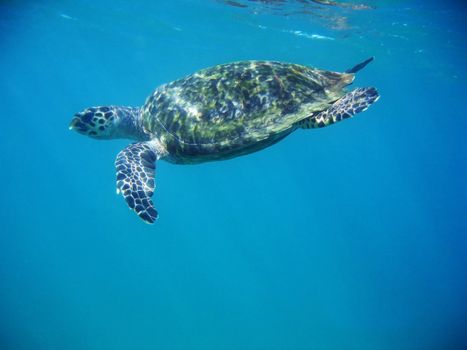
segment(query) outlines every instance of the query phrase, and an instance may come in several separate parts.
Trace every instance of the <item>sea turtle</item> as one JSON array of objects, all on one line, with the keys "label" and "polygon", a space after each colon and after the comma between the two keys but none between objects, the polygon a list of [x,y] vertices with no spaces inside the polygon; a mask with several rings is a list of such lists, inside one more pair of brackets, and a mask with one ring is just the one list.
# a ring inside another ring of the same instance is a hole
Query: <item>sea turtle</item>
[{"label": "sea turtle", "polygon": [[370,58],[343,73],[333,72],[296,64],[267,61],[244,61],[224,64],[201,70],[191,75],[158,87],[147,99],[142,108],[106,106],[88,108],[74,115],[69,128],[96,139],[126,138],[138,141],[124,148],[116,157],[117,192],[122,194],[130,208],[147,223],[153,223],[158,216],[151,199],[155,186],[154,180],[156,161],[162,159],[172,163],[189,164],[228,159],[260,150],[276,143],[297,129],[320,128],[351,117],[364,110],[380,97],[374,87],[357,88],[347,93],[343,89],[354,81],[354,74],[374,58]]}]

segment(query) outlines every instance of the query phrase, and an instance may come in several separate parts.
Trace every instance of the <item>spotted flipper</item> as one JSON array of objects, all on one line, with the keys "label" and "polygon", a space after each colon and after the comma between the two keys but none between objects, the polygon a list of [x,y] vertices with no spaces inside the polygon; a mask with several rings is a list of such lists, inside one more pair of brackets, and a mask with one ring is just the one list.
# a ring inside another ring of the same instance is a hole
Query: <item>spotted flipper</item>
[{"label": "spotted flipper", "polygon": [[117,174],[117,193],[121,193],[125,199],[129,207],[142,219],[147,223],[152,223],[157,219],[158,215],[151,199],[155,186],[154,178],[155,174],[155,165],[158,157],[157,152],[152,146],[150,142],[144,142],[140,143],[134,143],[128,146],[118,154],[115,163]]},{"label": "spotted flipper", "polygon": [[330,125],[337,122],[351,117],[358,113],[364,111],[373,103],[379,99],[379,95],[376,89],[372,87],[367,88],[358,88],[346,94],[334,103],[327,109],[317,113],[297,123],[298,126],[305,129],[314,128],[318,128]]}]

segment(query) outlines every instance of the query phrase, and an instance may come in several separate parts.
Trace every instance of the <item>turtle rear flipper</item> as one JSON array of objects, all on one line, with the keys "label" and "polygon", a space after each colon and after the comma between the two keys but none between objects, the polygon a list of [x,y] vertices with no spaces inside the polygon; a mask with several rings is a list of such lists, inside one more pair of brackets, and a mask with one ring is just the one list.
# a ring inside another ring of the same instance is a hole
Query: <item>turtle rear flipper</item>
[{"label": "turtle rear flipper", "polygon": [[298,126],[305,129],[325,127],[334,123],[351,117],[358,113],[364,111],[373,103],[379,99],[379,95],[377,91],[374,87],[369,87],[367,88],[358,88],[348,93],[335,102],[327,109],[317,113],[297,123]]},{"label": "turtle rear flipper", "polygon": [[158,216],[151,199],[155,186],[154,178],[155,174],[155,164],[158,157],[158,152],[152,146],[150,142],[143,142],[139,143],[134,143],[128,146],[120,152],[117,156],[115,164],[117,172],[117,193],[121,193],[125,199],[129,207],[142,219],[147,223],[153,224]]},{"label": "turtle rear flipper", "polygon": [[355,73],[359,71],[365,67],[368,64],[374,60],[374,57],[371,57],[366,60],[358,64],[351,68],[346,70],[345,73]]}]

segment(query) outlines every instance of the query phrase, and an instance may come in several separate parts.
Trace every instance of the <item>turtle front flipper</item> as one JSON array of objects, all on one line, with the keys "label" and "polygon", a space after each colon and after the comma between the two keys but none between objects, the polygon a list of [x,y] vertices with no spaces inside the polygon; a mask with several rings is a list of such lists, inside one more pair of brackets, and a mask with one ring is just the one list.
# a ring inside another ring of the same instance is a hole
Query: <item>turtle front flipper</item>
[{"label": "turtle front flipper", "polygon": [[368,107],[379,99],[379,95],[377,91],[374,87],[369,87],[367,88],[358,88],[349,92],[331,105],[328,109],[316,113],[309,117],[304,119],[297,123],[298,126],[305,129],[324,127],[345,119],[349,118],[360,112],[365,111]]},{"label": "turtle front flipper", "polygon": [[155,165],[158,158],[157,150],[152,146],[151,142],[143,142],[139,143],[134,143],[128,146],[118,154],[115,163],[117,174],[117,193],[121,193],[125,199],[129,207],[142,219],[147,223],[151,224],[157,219],[158,215],[151,199],[155,186],[154,178],[155,174]]}]

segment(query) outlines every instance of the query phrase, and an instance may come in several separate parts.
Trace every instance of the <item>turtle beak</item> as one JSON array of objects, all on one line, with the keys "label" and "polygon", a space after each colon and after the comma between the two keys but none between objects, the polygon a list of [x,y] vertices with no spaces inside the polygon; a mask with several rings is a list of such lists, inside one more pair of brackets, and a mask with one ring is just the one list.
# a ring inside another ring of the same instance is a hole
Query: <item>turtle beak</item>
[{"label": "turtle beak", "polygon": [[73,118],[70,124],[69,125],[69,130],[73,130],[74,129],[76,124],[77,118]]},{"label": "turtle beak", "polygon": [[75,130],[79,132],[83,132],[86,130],[85,125],[84,125],[79,117],[74,117],[70,123],[69,126],[69,130]]}]

